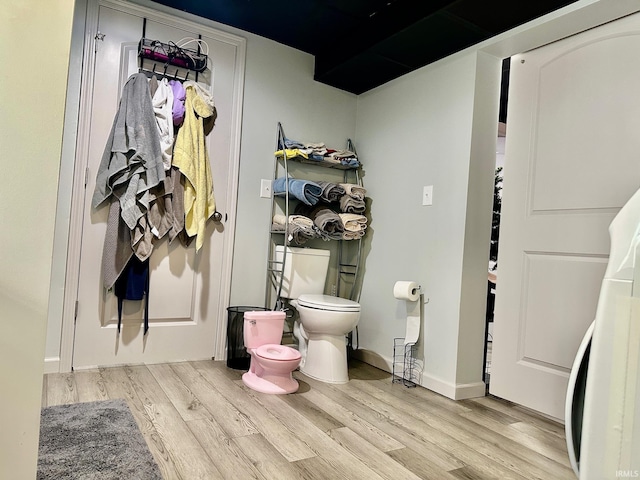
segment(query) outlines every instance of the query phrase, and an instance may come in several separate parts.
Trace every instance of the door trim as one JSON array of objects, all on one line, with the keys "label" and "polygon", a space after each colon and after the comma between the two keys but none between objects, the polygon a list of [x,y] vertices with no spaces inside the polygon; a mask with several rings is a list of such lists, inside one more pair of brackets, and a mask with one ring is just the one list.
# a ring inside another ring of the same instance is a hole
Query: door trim
[{"label": "door trim", "polygon": [[[79,281],[82,239],[82,220],[84,215],[85,177],[89,144],[91,101],[93,90],[93,70],[95,63],[94,37],[97,33],[99,7],[104,6],[179,28],[199,31],[209,37],[236,47],[231,149],[227,196],[227,207],[222,261],[220,291],[209,293],[219,297],[217,316],[214,358],[224,358],[226,346],[226,308],[230,300],[231,277],[237,205],[243,96],[246,49],[246,39],[168,14],[121,0],[89,0],[84,31],[84,51],[81,72],[77,72],[81,77],[80,107],[75,156],[64,159],[73,163],[73,182],[68,241],[60,349],[60,372],[70,372],[72,368],[76,304]],[[65,127],[72,127],[76,123],[66,118]]]}]

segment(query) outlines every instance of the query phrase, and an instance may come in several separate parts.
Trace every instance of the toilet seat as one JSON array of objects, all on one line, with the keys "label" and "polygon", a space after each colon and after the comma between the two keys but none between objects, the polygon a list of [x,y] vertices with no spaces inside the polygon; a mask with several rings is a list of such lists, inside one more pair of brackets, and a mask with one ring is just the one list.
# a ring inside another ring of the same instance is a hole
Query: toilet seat
[{"label": "toilet seat", "polygon": [[290,347],[278,344],[266,344],[255,349],[254,353],[259,357],[273,361],[289,361],[302,359],[300,352]]},{"label": "toilet seat", "polygon": [[341,312],[359,312],[361,307],[357,302],[339,297],[326,295],[304,294],[297,299],[298,304],[301,306],[314,309]]}]

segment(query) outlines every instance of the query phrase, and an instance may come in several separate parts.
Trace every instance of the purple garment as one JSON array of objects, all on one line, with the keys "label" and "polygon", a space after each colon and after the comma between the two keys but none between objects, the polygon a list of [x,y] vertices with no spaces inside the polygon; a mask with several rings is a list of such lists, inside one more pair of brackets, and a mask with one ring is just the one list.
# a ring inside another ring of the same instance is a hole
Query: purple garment
[{"label": "purple garment", "polygon": [[172,113],[174,126],[178,127],[184,122],[186,92],[181,83],[181,82],[172,79],[169,83],[173,91],[173,102]]}]

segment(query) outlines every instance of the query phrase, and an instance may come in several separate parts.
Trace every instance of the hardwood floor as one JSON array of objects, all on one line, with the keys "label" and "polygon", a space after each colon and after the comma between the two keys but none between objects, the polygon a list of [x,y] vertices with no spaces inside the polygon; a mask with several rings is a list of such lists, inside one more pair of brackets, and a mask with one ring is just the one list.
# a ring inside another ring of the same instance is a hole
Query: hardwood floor
[{"label": "hardwood floor", "polygon": [[293,373],[301,384],[298,393],[284,396],[261,394],[242,385],[241,371],[228,369],[225,362],[202,361],[170,364],[124,366],[63,374],[49,374],[44,377],[43,406],[118,398],[126,400],[165,479],[278,479],[405,479],[470,480],[497,479],[539,480],[574,479],[566,451],[563,426],[508,402],[490,397],[455,402],[421,387],[411,388],[391,382],[390,374],[353,360],[350,370],[350,383],[343,385],[332,385],[315,381],[298,372]]}]

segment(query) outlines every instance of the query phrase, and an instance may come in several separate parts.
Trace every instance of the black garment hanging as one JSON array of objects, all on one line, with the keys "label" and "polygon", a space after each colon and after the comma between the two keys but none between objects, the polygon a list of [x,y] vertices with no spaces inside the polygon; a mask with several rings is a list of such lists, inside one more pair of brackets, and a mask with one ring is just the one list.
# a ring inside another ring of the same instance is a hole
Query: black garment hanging
[{"label": "black garment hanging", "polygon": [[148,317],[149,293],[149,260],[141,261],[134,255],[128,263],[123,271],[116,281],[114,287],[114,292],[118,299],[118,333],[121,329],[121,323],[123,300],[137,300],[135,301],[145,300],[144,315],[144,334],[146,334],[149,328]]}]

